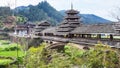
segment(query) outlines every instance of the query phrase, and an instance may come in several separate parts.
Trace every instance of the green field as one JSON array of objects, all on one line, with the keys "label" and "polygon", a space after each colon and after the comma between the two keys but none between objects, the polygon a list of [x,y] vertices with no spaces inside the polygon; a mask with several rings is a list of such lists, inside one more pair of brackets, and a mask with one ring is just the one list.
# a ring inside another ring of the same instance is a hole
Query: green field
[{"label": "green field", "polygon": [[[17,51],[2,51],[4,52],[0,52],[0,56],[7,57],[15,57],[16,59],[17,55]],[[18,57],[20,57],[24,56],[24,52],[20,51],[18,51]]]},{"label": "green field", "polygon": [[24,52],[21,47],[21,46],[15,43],[11,43],[10,41],[2,40],[0,40],[0,57],[2,57],[4,58],[0,58],[0,65],[7,65],[14,61],[15,60],[9,59],[7,58],[10,57],[14,59],[17,59],[17,57],[23,57],[24,56]]},{"label": "green field", "polygon": [[12,62],[13,62],[13,60],[7,59],[0,59],[0,65],[7,65]]}]

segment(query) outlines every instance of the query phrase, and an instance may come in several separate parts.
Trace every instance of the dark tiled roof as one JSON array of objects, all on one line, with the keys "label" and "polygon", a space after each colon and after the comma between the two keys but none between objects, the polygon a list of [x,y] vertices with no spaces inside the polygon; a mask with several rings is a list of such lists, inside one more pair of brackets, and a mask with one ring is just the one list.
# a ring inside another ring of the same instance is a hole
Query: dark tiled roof
[{"label": "dark tiled roof", "polygon": [[67,20],[63,20],[59,25],[68,24],[68,21]]},{"label": "dark tiled roof", "polygon": [[113,25],[109,24],[103,24],[99,25],[84,25],[79,27],[75,29],[71,32],[72,34],[76,33],[77,34],[100,34],[104,33],[113,34],[115,33],[115,31],[113,27]]},{"label": "dark tiled roof", "polygon": [[22,30],[27,30],[29,28],[25,25],[21,25],[23,24],[19,25],[15,25],[17,26],[13,29]]},{"label": "dark tiled roof", "polygon": [[[70,30],[67,28],[62,29],[63,28],[51,27],[42,31],[42,33],[52,33],[56,35],[65,35],[71,33],[71,34],[105,34],[106,32],[107,34],[114,34],[115,33],[115,30],[114,30],[113,25],[110,25],[110,24],[106,25],[105,23],[104,25],[82,25],[82,26],[80,26],[74,29],[74,30],[71,29],[73,31],[67,31],[67,30]],[[60,30],[62,30],[60,31]],[[62,32],[61,32],[62,31]]]},{"label": "dark tiled roof", "polygon": [[58,28],[57,31],[60,32],[71,32],[69,31],[73,30],[73,28],[68,27],[66,28]]},{"label": "dark tiled roof", "polygon": [[79,12],[75,10],[71,9],[72,10],[67,10],[66,13],[68,14],[69,13],[73,13],[78,14]]},{"label": "dark tiled roof", "polygon": [[46,21],[42,21],[37,24],[39,26],[48,26],[52,25],[48,22]]},{"label": "dark tiled roof", "polygon": [[40,32],[45,33],[53,33],[55,35],[65,35],[70,33],[68,32],[59,32],[57,31],[57,27],[51,27],[46,29]]},{"label": "dark tiled roof", "polygon": [[42,33],[55,33],[56,31],[56,27],[50,27],[46,29],[42,31],[40,32]]},{"label": "dark tiled roof", "polygon": [[36,26],[35,29],[45,29],[49,27],[50,26]]},{"label": "dark tiled roof", "polygon": [[77,24],[76,24],[66,24],[62,25],[57,26],[60,28],[71,27],[75,28],[77,26],[75,25],[80,26]]},{"label": "dark tiled roof", "polygon": [[66,20],[68,17],[68,19],[72,18],[73,19],[79,19],[81,17],[77,16],[65,16]]},{"label": "dark tiled roof", "polygon": [[55,35],[67,35],[71,32],[56,32]]},{"label": "dark tiled roof", "polygon": [[50,27],[51,26],[50,23],[47,22],[47,21],[43,21],[39,23],[38,23],[34,29],[34,34],[38,34],[42,32],[44,30]]},{"label": "dark tiled roof", "polygon": [[42,31],[42,33],[53,33],[55,35],[65,35],[70,33],[68,32],[59,32],[57,31],[57,27],[52,27],[48,28]]}]

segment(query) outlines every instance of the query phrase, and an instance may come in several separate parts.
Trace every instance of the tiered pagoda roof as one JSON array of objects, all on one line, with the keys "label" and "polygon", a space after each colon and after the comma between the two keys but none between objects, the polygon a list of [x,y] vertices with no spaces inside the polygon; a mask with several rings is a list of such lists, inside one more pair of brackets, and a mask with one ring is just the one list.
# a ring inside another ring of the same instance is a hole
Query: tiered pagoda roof
[{"label": "tiered pagoda roof", "polygon": [[51,26],[50,23],[46,22],[48,21],[43,21],[39,23],[38,23],[34,29],[34,34],[36,35],[40,35],[38,34],[42,32],[41,31]]},{"label": "tiered pagoda roof", "polygon": [[71,7],[71,10],[68,10],[64,13],[69,14],[78,14],[80,12],[75,10]]},{"label": "tiered pagoda roof", "polygon": [[71,9],[67,11],[66,12],[67,15],[65,17],[63,22],[57,26],[56,33],[56,35],[65,35],[69,34],[72,30],[75,30],[73,29],[79,26],[80,26],[80,20],[79,22],[80,17],[78,15],[79,12],[75,10],[74,11],[71,7]]}]

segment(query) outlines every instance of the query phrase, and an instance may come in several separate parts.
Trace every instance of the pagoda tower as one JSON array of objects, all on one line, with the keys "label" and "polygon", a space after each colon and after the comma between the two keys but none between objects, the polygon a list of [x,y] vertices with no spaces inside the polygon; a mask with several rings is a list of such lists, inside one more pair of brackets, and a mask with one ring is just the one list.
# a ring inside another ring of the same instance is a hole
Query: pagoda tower
[{"label": "pagoda tower", "polygon": [[56,35],[59,36],[63,36],[61,37],[65,36],[63,37],[67,36],[65,37],[70,37],[70,32],[76,28],[76,27],[80,26],[81,22],[80,24],[80,17],[78,16],[79,12],[73,9],[73,7],[71,4],[71,9],[66,11],[65,14],[66,12],[66,16],[64,17],[64,21],[60,24],[59,25],[56,29],[57,30]]}]

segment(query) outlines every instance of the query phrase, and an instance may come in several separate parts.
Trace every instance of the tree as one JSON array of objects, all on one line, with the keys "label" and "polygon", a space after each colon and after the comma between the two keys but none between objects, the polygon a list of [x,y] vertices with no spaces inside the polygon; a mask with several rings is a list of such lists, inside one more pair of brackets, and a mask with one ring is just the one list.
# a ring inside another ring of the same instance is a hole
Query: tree
[{"label": "tree", "polygon": [[10,7],[0,7],[0,16],[6,17],[12,15],[12,11],[11,11]]},{"label": "tree", "polygon": [[118,68],[120,67],[119,62],[120,64],[119,58],[120,60],[119,55],[120,54],[116,52],[116,50],[111,49],[108,45],[104,45],[101,43],[97,44],[96,46],[89,50],[84,50],[84,51],[74,46],[70,46],[75,44],[70,44],[66,45],[64,50],[62,51],[58,51],[55,49],[51,49],[47,48],[47,44],[48,45],[50,44],[43,43],[38,47],[31,47],[27,52],[25,58],[24,56],[23,64],[20,64],[24,66],[23,68],[75,68],[73,67],[82,68]]},{"label": "tree", "polygon": [[21,15],[22,16],[16,16],[17,19],[16,24],[25,24],[23,23],[27,22],[28,19],[25,17]]},{"label": "tree", "polygon": [[68,60],[69,57],[68,56],[61,53],[59,53],[55,50],[49,50],[45,48],[47,44],[46,43],[42,43],[39,47],[35,48],[36,47],[31,47],[27,53],[27,54],[24,59],[24,62],[23,63],[26,68],[70,68],[71,64],[70,60]]},{"label": "tree", "polygon": [[48,14],[48,16],[52,18],[58,22],[61,22],[63,17],[59,12],[50,5],[47,1],[44,1],[40,3],[36,6],[40,9],[41,9]]},{"label": "tree", "polygon": [[94,47],[95,48],[89,51],[85,52],[81,58],[83,59],[81,60],[86,62],[84,62],[85,66],[86,66],[90,68],[119,68],[118,63],[119,65],[120,60],[119,62],[119,57],[118,53],[114,50],[111,49],[108,45],[104,45],[100,43],[101,44],[98,44]]}]

